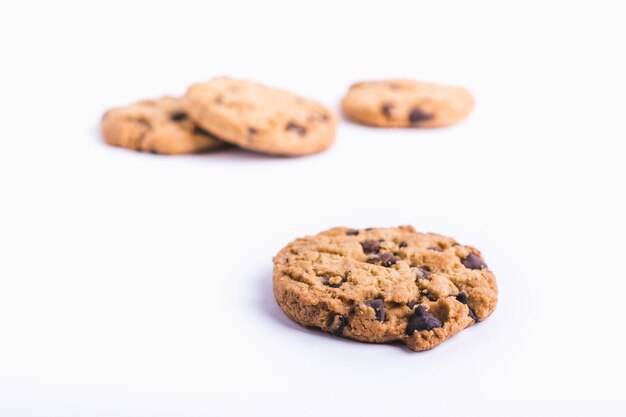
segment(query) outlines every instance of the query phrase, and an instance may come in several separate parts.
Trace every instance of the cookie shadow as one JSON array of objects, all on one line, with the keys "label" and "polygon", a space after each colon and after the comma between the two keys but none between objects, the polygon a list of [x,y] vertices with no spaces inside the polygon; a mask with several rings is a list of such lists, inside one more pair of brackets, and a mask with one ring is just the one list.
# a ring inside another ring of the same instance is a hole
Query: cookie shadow
[{"label": "cookie shadow", "polygon": [[257,301],[259,309],[265,316],[269,318],[275,323],[288,328],[300,331],[309,332],[307,329],[292,320],[287,316],[283,312],[275,301],[272,289],[272,275],[271,271],[268,273],[263,275],[262,279],[258,281],[258,294],[260,295]]}]

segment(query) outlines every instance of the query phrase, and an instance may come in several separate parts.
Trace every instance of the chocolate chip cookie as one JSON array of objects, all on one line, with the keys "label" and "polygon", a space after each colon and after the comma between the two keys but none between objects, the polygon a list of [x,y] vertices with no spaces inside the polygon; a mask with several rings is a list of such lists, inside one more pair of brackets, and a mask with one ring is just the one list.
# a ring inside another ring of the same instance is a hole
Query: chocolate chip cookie
[{"label": "chocolate chip cookie", "polygon": [[220,141],[216,137],[200,127],[189,118],[183,99],[168,97],[163,97],[155,100],[143,100],[122,108],[111,109],[104,114],[101,123],[102,134],[107,144],[139,151],[143,151],[161,154],[186,154],[212,150],[227,146],[225,142]]},{"label": "chocolate chip cookie", "polygon": [[224,140],[250,150],[277,155],[294,156],[315,153],[327,149],[333,142],[335,137],[336,119],[330,110],[317,102],[300,97],[285,91],[267,87],[253,82],[220,77],[207,82],[192,85],[187,92],[188,106],[191,116],[200,126]]},{"label": "chocolate chip cookie", "polygon": [[273,291],[278,304],[289,317],[304,326],[313,327],[341,336],[366,342],[382,343],[400,341],[415,351],[429,350],[474,323],[485,319],[494,311],[497,301],[497,289],[494,275],[488,268],[479,251],[471,246],[459,245],[454,239],[431,233],[418,233],[410,225],[394,228],[378,228],[359,230],[337,227],[313,236],[297,239],[281,250],[274,258]]},{"label": "chocolate chip cookie", "polygon": [[440,127],[454,124],[467,116],[471,111],[474,105],[474,99],[466,88],[447,86],[404,79],[373,82],[362,82],[352,85],[342,102],[342,108],[344,112],[350,119],[363,124],[382,127]]}]

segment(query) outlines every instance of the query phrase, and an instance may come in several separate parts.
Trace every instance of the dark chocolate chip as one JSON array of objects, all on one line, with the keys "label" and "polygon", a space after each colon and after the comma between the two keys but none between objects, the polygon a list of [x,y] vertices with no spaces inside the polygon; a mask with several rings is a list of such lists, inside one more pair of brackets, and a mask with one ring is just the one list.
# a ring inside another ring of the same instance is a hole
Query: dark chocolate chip
[{"label": "dark chocolate chip", "polygon": [[294,122],[288,122],[287,127],[286,125],[286,130],[290,131],[294,131],[296,133],[301,136],[305,135],[307,131],[306,128]]},{"label": "dark chocolate chip", "polygon": [[337,283],[330,283],[329,280],[334,277],[334,276],[326,274],[321,277],[323,285],[330,286],[328,287],[334,288],[338,288],[342,285],[343,281],[343,280]]},{"label": "dark chocolate chip", "polygon": [[417,267],[416,277],[416,281],[418,279],[424,279],[429,280],[431,275],[431,274],[430,270],[427,270],[423,267]]},{"label": "dark chocolate chip", "polygon": [[455,297],[457,301],[467,305],[468,303],[468,297],[466,293],[465,292],[461,292]]},{"label": "dark chocolate chip", "polygon": [[173,113],[170,115],[170,119],[173,121],[181,121],[187,119],[188,116],[187,113],[183,112],[175,112],[177,113]]},{"label": "dark chocolate chip", "polygon": [[380,242],[376,240],[366,240],[362,242],[361,241],[361,245],[365,254],[378,253],[380,250]]},{"label": "dark chocolate chip", "polygon": [[150,148],[149,153],[154,154],[159,154],[159,152],[155,149],[151,149]]},{"label": "dark chocolate chip", "polygon": [[441,322],[426,310],[422,305],[418,305],[413,314],[409,319],[406,329],[406,333],[409,337],[416,331],[431,330],[435,328],[439,328],[443,326]]},{"label": "dark chocolate chip", "polygon": [[343,332],[343,330],[347,323],[347,319],[340,315],[331,312],[328,317],[328,322],[327,324],[330,329],[329,330],[333,333],[340,336]]},{"label": "dark chocolate chip", "polygon": [[210,133],[199,126],[195,126],[193,132],[195,134],[197,134],[213,138],[214,136]]},{"label": "dark chocolate chip", "polygon": [[466,305],[468,305],[469,312],[468,314],[473,320],[477,320],[477,318],[475,314],[471,308],[469,308],[469,300],[467,295],[465,292],[461,292],[456,296],[456,300]]},{"label": "dark chocolate chip", "polygon": [[419,108],[415,108],[413,109],[412,109],[409,115],[409,120],[412,124],[430,120],[433,116],[432,115],[425,112],[421,109]]},{"label": "dark chocolate chip", "polygon": [[392,254],[388,253],[381,253],[375,257],[368,259],[367,262],[373,264],[378,263],[382,264],[380,265],[386,267],[390,267],[393,265],[397,262],[397,258],[395,258]]},{"label": "dark chocolate chip", "polygon": [[461,262],[466,268],[471,269],[480,269],[487,268],[487,265],[477,256],[472,253],[470,253],[466,258],[461,260]]},{"label": "dark chocolate chip", "polygon": [[346,233],[346,235],[351,236],[355,236],[359,234],[359,231],[356,229],[349,229]]},{"label": "dark chocolate chip", "polygon": [[368,231],[370,231],[374,229],[375,228],[370,227],[363,230]]},{"label": "dark chocolate chip", "polygon": [[373,308],[375,311],[375,316],[378,321],[383,322],[385,321],[385,309],[383,299],[379,298],[375,299],[364,302],[365,306]]},{"label": "dark chocolate chip", "polygon": [[403,241],[399,243],[399,248],[404,248],[408,246],[407,242],[405,242]]},{"label": "dark chocolate chip", "polygon": [[382,114],[386,117],[390,119],[393,108],[393,105],[389,103],[386,103],[382,105],[381,110]]},{"label": "dark chocolate chip", "polygon": [[391,254],[387,253],[383,253],[378,256],[382,266],[387,267],[389,267],[393,265],[397,262],[397,258],[396,258]]}]

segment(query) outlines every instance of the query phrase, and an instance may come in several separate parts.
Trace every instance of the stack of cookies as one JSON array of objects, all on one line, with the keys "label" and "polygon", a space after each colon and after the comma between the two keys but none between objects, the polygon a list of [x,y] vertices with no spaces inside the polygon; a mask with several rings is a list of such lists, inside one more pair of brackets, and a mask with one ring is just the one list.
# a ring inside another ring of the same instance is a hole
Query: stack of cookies
[{"label": "stack of cookies", "polygon": [[331,146],[335,138],[336,118],[330,109],[319,103],[282,90],[267,87],[254,82],[220,77],[206,82],[192,85],[182,98],[165,97],[160,99],[140,101],[127,107],[110,110],[104,114],[101,124],[104,140],[111,145],[160,154],[181,154],[203,152],[222,148],[230,144],[254,151],[272,155],[297,156],[320,152]]},{"label": "stack of cookies", "polygon": [[[269,155],[298,156],[322,152],[334,143],[337,119],[331,110],[318,102],[281,90],[264,86],[254,82],[220,77],[206,82],[192,85],[184,96],[179,98],[168,97],[152,100],[143,100],[126,107],[109,110],[103,117],[101,125],[105,141],[111,145],[158,154],[185,154],[212,151],[232,145]],[[382,127],[442,127],[456,123],[468,115],[475,104],[471,95],[466,89],[402,79],[384,81],[355,83],[342,101],[342,110],[348,118],[363,125]]]}]

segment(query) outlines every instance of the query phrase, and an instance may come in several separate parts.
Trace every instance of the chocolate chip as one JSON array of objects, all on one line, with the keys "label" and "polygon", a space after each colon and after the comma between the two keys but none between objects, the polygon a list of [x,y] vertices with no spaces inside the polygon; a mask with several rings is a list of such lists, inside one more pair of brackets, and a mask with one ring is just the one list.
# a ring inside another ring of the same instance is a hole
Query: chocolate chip
[{"label": "chocolate chip", "polygon": [[380,265],[386,267],[390,267],[393,265],[397,262],[397,258],[395,258],[392,254],[388,253],[381,253],[375,257],[368,259],[367,262],[373,264],[378,263],[382,264]]},{"label": "chocolate chip", "polygon": [[294,122],[289,122],[286,127],[286,130],[290,131],[294,131],[296,133],[301,136],[304,136],[306,133],[306,128]]},{"label": "chocolate chip", "polygon": [[382,113],[385,117],[390,118],[392,113],[393,107],[393,105],[389,103],[386,103],[382,105],[381,110]]},{"label": "chocolate chip", "polygon": [[361,245],[365,254],[378,253],[380,250],[380,242],[376,240],[366,240],[362,242],[361,241]]},{"label": "chocolate chip", "polygon": [[461,262],[466,268],[471,269],[480,269],[487,268],[487,265],[477,256],[472,253],[470,253],[466,258],[461,260]]},{"label": "chocolate chip", "polygon": [[467,305],[468,303],[468,297],[466,293],[465,292],[461,292],[455,297],[457,301]]},{"label": "chocolate chip", "polygon": [[343,330],[347,323],[347,319],[340,315],[331,312],[328,317],[328,322],[327,324],[331,332],[337,335],[341,335],[343,332]]},{"label": "chocolate chip", "polygon": [[326,274],[321,277],[323,285],[330,286],[328,287],[334,288],[338,288],[342,285],[343,281],[343,278],[339,281],[335,280],[332,281],[334,282],[330,282],[331,279],[337,277],[335,276]]},{"label": "chocolate chip", "polygon": [[368,231],[370,231],[374,229],[375,228],[370,227],[363,230]]},{"label": "chocolate chip", "polygon": [[431,330],[435,328],[439,328],[443,326],[441,322],[431,314],[422,306],[422,305],[418,305],[413,314],[409,319],[406,329],[406,333],[409,337],[416,331]]},{"label": "chocolate chip", "polygon": [[175,112],[177,113],[173,113],[170,115],[170,119],[173,121],[181,121],[187,119],[188,116],[187,113],[183,112]]},{"label": "chocolate chip", "polygon": [[408,246],[408,243],[403,241],[399,243],[399,248],[404,248]]},{"label": "chocolate chip", "polygon": [[384,322],[385,318],[385,310],[384,303],[383,299],[379,298],[375,299],[364,302],[365,306],[373,308],[375,311],[375,318],[381,322]]},{"label": "chocolate chip", "polygon": [[212,138],[214,137],[211,133],[205,130],[199,126],[195,126],[193,132],[195,134],[206,136]]},{"label": "chocolate chip", "polygon": [[422,109],[418,108],[413,108],[410,113],[409,116],[409,121],[413,124],[432,119],[432,115],[425,112]]},{"label": "chocolate chip", "polygon": [[412,309],[419,303],[416,301],[410,301],[406,303],[407,307],[410,307],[408,308]]},{"label": "chocolate chip", "polygon": [[477,320],[477,318],[475,314],[471,308],[469,308],[469,300],[467,295],[465,292],[461,292],[456,296],[456,300],[466,305],[468,305],[469,312],[468,314],[473,320]]},{"label": "chocolate chip", "polygon": [[150,148],[149,153],[154,154],[159,154],[159,152],[155,149],[151,149]]},{"label": "chocolate chip", "polygon": [[424,279],[429,280],[431,275],[431,274],[430,270],[427,270],[423,267],[417,267],[416,277],[416,281],[418,279]]},{"label": "chocolate chip", "polygon": [[359,234],[359,231],[356,229],[349,229],[346,233],[346,235],[351,236],[355,236]]}]

